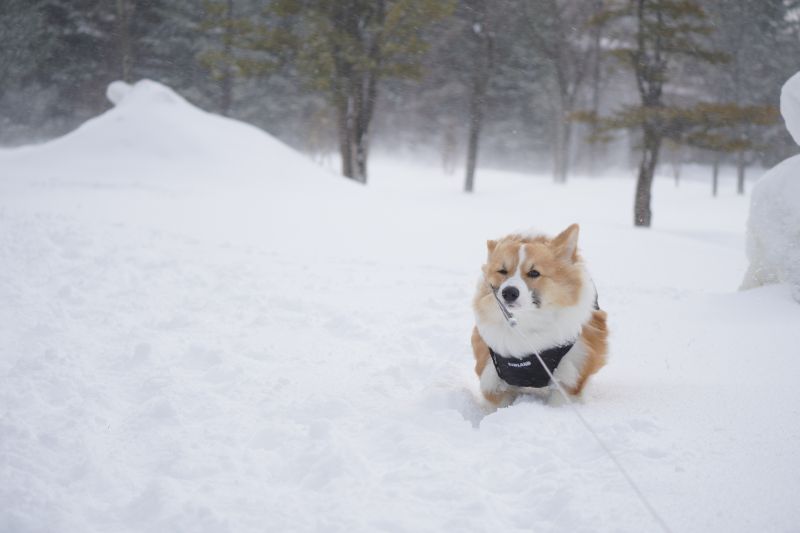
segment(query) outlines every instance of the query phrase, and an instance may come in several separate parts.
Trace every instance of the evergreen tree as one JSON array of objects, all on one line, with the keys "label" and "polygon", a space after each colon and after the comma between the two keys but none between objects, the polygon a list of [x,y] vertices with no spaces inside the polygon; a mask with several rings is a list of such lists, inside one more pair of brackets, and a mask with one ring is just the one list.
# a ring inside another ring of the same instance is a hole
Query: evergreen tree
[{"label": "evergreen tree", "polygon": [[219,83],[219,102],[217,107],[220,113],[226,116],[230,115],[233,100],[234,79],[242,75],[243,71],[240,65],[243,35],[252,33],[253,29],[249,19],[243,17],[239,18],[236,7],[240,7],[235,0],[206,0],[203,4],[203,16],[199,29],[206,34],[212,37],[215,45],[206,47],[198,56],[199,61],[210,74],[213,79]]},{"label": "evergreen tree", "polygon": [[275,0],[274,12],[285,18],[293,18],[296,38],[293,42],[296,62],[313,88],[323,92],[336,113],[343,175],[361,182],[366,182],[369,132],[377,98],[380,80],[389,77],[419,77],[420,56],[428,47],[421,37],[421,28],[447,15],[451,9],[450,3],[433,0]]},{"label": "evergreen tree", "polygon": [[633,72],[641,103],[636,106],[627,106],[603,123],[603,130],[619,128],[639,128],[642,135],[642,153],[637,181],[634,210],[634,225],[649,227],[652,221],[651,198],[652,183],[663,140],[670,135],[670,113],[676,109],[665,101],[664,89],[670,75],[670,68],[679,57],[709,63],[724,61],[724,55],[708,49],[708,36],[713,29],[708,22],[706,13],[697,1],[691,0],[618,0],[607,7],[593,19],[595,24],[616,24],[620,44],[612,53]]},{"label": "evergreen tree", "polygon": [[[800,2],[785,2],[781,0],[765,0],[758,2],[743,0],[713,0],[707,3],[707,9],[716,30],[711,36],[715,47],[725,51],[730,60],[698,77],[714,100],[740,106],[766,106],[777,107],[778,95],[777,88],[797,70],[796,58],[800,55],[800,38],[794,30],[797,22],[792,22],[792,3],[797,6]],[[796,146],[786,134],[782,124],[777,120],[771,128],[754,128],[752,124],[742,123],[732,128],[729,134],[742,141],[757,138],[760,142],[740,143],[741,148],[734,151],[737,169],[737,189],[740,195],[744,193],[746,166],[759,158],[769,165],[787,157]],[[765,142],[767,136],[771,141]]]},{"label": "evergreen tree", "polygon": [[230,115],[234,96],[234,87],[236,80],[244,78],[261,78],[275,73],[281,65],[281,52],[288,44],[294,44],[289,34],[275,24],[274,15],[268,10],[251,1],[235,0],[206,0],[203,4],[203,14],[199,29],[206,38],[202,50],[198,55],[199,62],[207,71],[218,87],[218,103],[215,107],[224,115]]},{"label": "evergreen tree", "polygon": [[0,49],[0,117],[0,141],[13,138],[14,126],[40,126],[48,120],[47,114],[41,112],[41,106],[30,105],[31,98],[45,99],[44,90],[38,80],[43,76],[42,67],[53,56],[57,42],[53,35],[48,31],[47,20],[42,8],[43,2],[28,0],[4,0],[4,14],[0,18],[0,34],[2,38]]},{"label": "evergreen tree", "polygon": [[183,75],[191,70],[194,60],[192,51],[178,42],[179,37],[185,43],[189,41],[184,34],[190,29],[180,25],[175,7],[164,0],[152,0],[148,2],[88,0],[46,0],[42,5],[42,11],[47,19],[49,28],[57,42],[54,52],[42,69],[42,81],[60,86],[60,102],[55,102],[55,114],[67,113],[75,109],[79,115],[95,114],[106,107],[105,90],[110,82],[119,79],[130,82],[145,77],[151,77],[180,89],[188,84],[180,82]]}]

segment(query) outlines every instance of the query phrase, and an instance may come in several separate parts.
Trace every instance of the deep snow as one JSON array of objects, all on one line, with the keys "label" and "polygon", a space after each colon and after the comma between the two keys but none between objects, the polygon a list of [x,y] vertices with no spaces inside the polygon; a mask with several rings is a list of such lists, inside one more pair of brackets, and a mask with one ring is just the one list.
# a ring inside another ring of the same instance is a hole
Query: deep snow
[{"label": "deep snow", "polygon": [[610,363],[592,381],[579,408],[619,457],[675,532],[797,531],[800,524],[797,387],[800,310],[781,285],[735,293],[745,267],[743,233],[748,201],[726,190],[714,201],[705,185],[656,181],[653,229],[630,228],[633,182],[628,179],[575,179],[562,188],[545,178],[481,171],[476,195],[461,195],[458,181],[424,167],[379,160],[370,187],[362,188],[319,169],[257,129],[201,112],[158,84],[143,83],[124,93],[117,107],[58,141],[0,154],[0,531],[551,531],[655,531],[655,526],[611,463],[568,410],[528,400],[493,413],[479,402],[470,349],[471,299],[488,238],[533,225],[551,233],[579,221],[583,249],[612,329]]}]

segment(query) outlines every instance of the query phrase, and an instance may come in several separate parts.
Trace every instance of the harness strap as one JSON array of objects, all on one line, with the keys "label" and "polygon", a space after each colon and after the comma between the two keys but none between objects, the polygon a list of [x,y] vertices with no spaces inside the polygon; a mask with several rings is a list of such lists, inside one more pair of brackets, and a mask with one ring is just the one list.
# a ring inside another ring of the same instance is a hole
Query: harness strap
[{"label": "harness strap", "polygon": [[576,343],[572,342],[565,345],[551,348],[539,352],[539,356],[546,365],[549,373],[542,366],[535,354],[528,355],[523,358],[504,357],[496,353],[493,349],[489,348],[491,357],[498,375],[503,380],[511,386],[541,388],[550,384],[550,376],[558,366],[563,358]]}]

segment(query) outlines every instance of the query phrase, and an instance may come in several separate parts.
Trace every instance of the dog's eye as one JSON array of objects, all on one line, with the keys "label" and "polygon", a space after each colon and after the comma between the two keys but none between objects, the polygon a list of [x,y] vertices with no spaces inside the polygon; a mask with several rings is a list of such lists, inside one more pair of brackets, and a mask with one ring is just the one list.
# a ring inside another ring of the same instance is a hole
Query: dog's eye
[{"label": "dog's eye", "polygon": [[534,269],[530,271],[529,271],[527,275],[532,278],[536,278],[540,276],[540,272]]},{"label": "dog's eye", "polygon": [[507,275],[508,273],[508,272],[505,268],[502,268],[496,272],[502,275]]}]

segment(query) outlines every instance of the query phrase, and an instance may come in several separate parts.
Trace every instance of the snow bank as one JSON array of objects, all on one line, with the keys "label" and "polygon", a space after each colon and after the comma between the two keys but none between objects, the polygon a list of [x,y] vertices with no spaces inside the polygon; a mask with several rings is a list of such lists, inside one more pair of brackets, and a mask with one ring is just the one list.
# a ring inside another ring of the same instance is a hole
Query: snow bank
[{"label": "snow bank", "polygon": [[46,166],[46,177],[50,179],[100,177],[101,181],[118,183],[127,179],[162,179],[177,175],[221,177],[244,173],[252,175],[260,171],[262,178],[283,176],[294,178],[299,176],[332,177],[309,160],[258,128],[245,123],[206,112],[194,106],[168,87],[151,80],[142,80],[132,85],[117,80],[107,88],[107,97],[115,105],[112,109],[86,122],[69,134],[41,145],[0,152],[2,156],[13,159],[16,172],[41,175],[41,159],[59,161],[58,167]]},{"label": "snow bank", "polygon": [[[800,155],[784,161],[766,173],[757,184],[752,193],[750,214],[747,225],[747,254],[750,264],[742,284],[742,290],[770,283],[787,283],[791,285],[795,299],[800,303]],[[781,110],[787,128],[800,145],[800,72],[787,81],[781,92]]]}]

